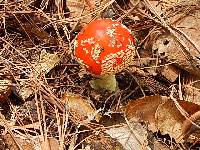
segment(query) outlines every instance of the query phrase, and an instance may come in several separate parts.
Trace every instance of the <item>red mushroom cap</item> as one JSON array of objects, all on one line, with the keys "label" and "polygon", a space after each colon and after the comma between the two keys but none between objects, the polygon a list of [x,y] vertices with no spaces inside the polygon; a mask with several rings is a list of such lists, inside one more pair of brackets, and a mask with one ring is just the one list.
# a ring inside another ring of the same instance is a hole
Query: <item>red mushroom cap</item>
[{"label": "red mushroom cap", "polygon": [[78,35],[76,40],[74,44],[75,46],[75,55],[79,62],[91,73],[97,75],[102,75],[116,73],[121,71],[129,65],[130,65],[135,55],[135,41],[132,36],[130,31],[122,24],[120,22],[109,19],[98,19],[91,22],[84,28],[82,30]]}]

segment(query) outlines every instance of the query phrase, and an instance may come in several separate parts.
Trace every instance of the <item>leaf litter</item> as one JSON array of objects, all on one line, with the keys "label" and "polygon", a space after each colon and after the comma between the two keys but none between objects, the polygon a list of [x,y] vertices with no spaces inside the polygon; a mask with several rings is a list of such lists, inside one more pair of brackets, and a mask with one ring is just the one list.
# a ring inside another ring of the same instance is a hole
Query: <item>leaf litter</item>
[{"label": "leaf litter", "polygon": [[[0,120],[1,136],[0,149],[33,149],[37,150],[56,149],[76,149],[89,150],[96,149],[100,150],[109,149],[124,150],[135,149],[195,149],[199,147],[200,127],[199,120],[200,116],[199,87],[200,46],[199,39],[200,35],[199,26],[199,1],[194,0],[190,1],[181,0],[177,1],[172,0],[168,1],[130,0],[102,0],[79,0],[75,1],[57,0],[42,1],[38,0],[25,1],[0,1],[0,101]],[[74,57],[73,52],[74,42],[77,35],[83,27],[96,18],[110,18],[122,22],[132,33],[137,40],[136,56],[130,66],[114,76],[117,78],[108,85],[98,87],[90,83],[96,78],[83,69]],[[109,89],[102,90],[105,86]]]}]

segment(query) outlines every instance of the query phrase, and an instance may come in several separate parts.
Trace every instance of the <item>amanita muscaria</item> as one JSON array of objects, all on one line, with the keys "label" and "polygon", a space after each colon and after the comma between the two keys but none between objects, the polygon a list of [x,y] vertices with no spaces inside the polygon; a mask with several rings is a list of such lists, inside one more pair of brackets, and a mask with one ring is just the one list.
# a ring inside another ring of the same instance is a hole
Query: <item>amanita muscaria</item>
[{"label": "amanita muscaria", "polygon": [[94,75],[99,76],[114,74],[119,72],[131,64],[135,55],[135,41],[130,32],[126,27],[126,26],[119,22],[111,19],[96,19],[85,26],[80,32],[77,36],[76,40],[74,43],[75,48],[74,51],[75,56],[77,59],[87,71]]}]

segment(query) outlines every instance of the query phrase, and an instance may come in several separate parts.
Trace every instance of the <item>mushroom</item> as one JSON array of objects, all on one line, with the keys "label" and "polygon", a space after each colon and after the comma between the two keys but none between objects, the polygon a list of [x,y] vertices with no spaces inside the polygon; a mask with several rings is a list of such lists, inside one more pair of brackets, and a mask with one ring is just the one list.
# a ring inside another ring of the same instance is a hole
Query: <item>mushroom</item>
[{"label": "mushroom", "polygon": [[98,77],[108,75],[112,75],[121,71],[130,65],[135,55],[135,41],[130,32],[126,27],[126,26],[119,22],[111,19],[96,19],[84,27],[77,36],[77,37],[74,43],[74,52],[75,56],[82,66],[89,72],[94,75]]}]

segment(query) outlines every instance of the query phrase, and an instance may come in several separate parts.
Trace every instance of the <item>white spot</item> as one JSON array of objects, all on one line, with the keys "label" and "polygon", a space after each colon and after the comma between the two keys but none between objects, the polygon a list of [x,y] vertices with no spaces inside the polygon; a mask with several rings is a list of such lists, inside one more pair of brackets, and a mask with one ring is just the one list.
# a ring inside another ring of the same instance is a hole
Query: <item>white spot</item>
[{"label": "white spot", "polygon": [[91,54],[93,59],[96,60],[97,60],[102,50],[102,48],[97,42],[94,46],[93,48],[92,46],[92,49]]},{"label": "white spot", "polygon": [[81,46],[84,46],[86,44],[84,43],[95,44],[95,42],[94,37],[90,37],[92,38],[88,38],[84,40],[81,40]]},{"label": "white spot", "polygon": [[85,54],[89,54],[89,51],[85,48],[83,48],[83,52],[84,51],[87,53]]},{"label": "white spot", "polygon": [[117,46],[117,48],[118,48],[122,47],[122,43],[121,42],[115,46]]},{"label": "white spot", "polygon": [[109,26],[106,31],[106,34],[111,37],[115,37],[116,33],[115,28],[112,28],[112,30]]},{"label": "white spot", "polygon": [[113,27],[116,27],[120,25],[121,24],[112,24]]}]

